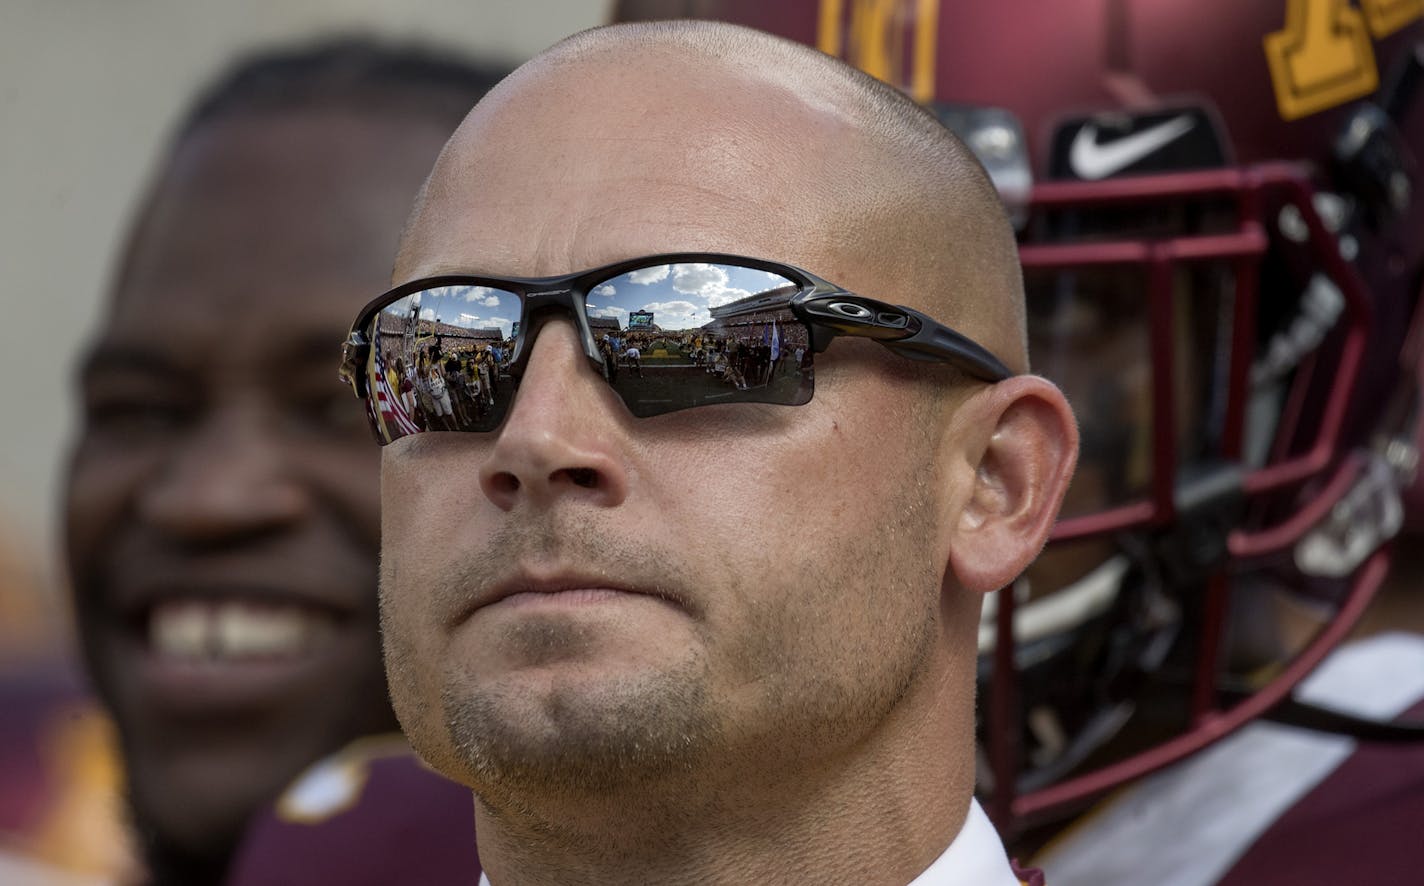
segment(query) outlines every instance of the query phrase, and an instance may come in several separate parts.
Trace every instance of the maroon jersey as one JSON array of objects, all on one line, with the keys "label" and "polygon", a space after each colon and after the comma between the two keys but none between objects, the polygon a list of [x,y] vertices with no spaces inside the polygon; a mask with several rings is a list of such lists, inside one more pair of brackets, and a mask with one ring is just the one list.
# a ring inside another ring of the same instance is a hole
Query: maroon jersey
[{"label": "maroon jersey", "polygon": [[[1342,765],[1274,822],[1252,845],[1220,881],[1220,886],[1245,886],[1264,883],[1288,883],[1294,886],[1335,886],[1352,883],[1417,883],[1424,874],[1424,757],[1424,746],[1361,744]],[[1411,708],[1406,716],[1415,720],[1424,717],[1424,701]]]},{"label": "maroon jersey", "polygon": [[475,841],[473,797],[469,789],[446,779],[423,766],[399,735],[361,739],[305,771],[272,807],[254,820],[230,870],[230,886],[295,886],[322,883],[356,886],[415,882],[427,886],[476,886],[481,871]]},{"label": "maroon jersey", "polygon": [[1017,878],[1023,886],[1046,886],[1042,872],[1037,869],[1031,868],[1021,868],[1016,858],[1011,860],[1011,866],[1014,873]]},{"label": "maroon jersey", "polygon": [[[1142,882],[1142,871],[1153,871],[1152,882],[1169,886],[1243,886],[1261,884],[1301,886],[1420,882],[1424,863],[1424,840],[1418,835],[1424,819],[1424,746],[1371,743],[1267,722],[1254,723],[1200,753],[1117,793],[1065,832],[1034,860],[1057,886],[1125,886]],[[1393,632],[1342,646],[1296,692],[1304,700],[1374,720],[1424,716],[1424,637]]]}]

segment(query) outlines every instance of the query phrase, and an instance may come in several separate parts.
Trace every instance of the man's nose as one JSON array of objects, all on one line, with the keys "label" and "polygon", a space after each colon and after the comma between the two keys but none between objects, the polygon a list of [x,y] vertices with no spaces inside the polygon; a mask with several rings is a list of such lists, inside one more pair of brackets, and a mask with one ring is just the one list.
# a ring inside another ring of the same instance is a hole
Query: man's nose
[{"label": "man's nose", "polygon": [[282,443],[254,407],[232,406],[209,412],[173,450],[138,501],[139,517],[179,541],[195,544],[218,543],[274,531],[295,524],[309,514],[314,502],[289,459],[285,457]]},{"label": "man's nose", "polygon": [[567,496],[608,508],[623,503],[628,493],[629,474],[626,441],[628,417],[624,406],[586,357],[574,326],[565,319],[550,320],[539,330],[517,393],[492,450],[480,470],[481,489],[490,501],[505,511],[524,503],[543,507]]}]

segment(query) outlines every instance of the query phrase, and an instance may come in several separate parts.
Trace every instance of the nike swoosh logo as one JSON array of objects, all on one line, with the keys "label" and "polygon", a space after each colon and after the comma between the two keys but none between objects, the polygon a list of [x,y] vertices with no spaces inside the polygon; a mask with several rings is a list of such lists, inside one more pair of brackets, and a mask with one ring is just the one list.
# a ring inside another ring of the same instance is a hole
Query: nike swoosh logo
[{"label": "nike swoosh logo", "polygon": [[1070,149],[1069,164],[1074,173],[1084,180],[1098,180],[1109,176],[1131,165],[1162,148],[1193,128],[1195,121],[1190,115],[1181,115],[1147,129],[1104,144],[1098,142],[1098,129],[1091,122],[1084,125],[1076,135]]}]

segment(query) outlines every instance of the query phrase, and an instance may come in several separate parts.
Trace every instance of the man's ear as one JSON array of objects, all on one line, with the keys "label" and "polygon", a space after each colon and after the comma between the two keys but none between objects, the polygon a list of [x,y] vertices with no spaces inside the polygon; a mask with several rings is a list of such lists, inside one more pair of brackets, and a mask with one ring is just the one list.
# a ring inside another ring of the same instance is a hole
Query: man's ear
[{"label": "man's ear", "polygon": [[1023,374],[1000,382],[964,404],[959,421],[974,421],[978,427],[990,429],[979,453],[972,488],[951,528],[950,567],[963,587],[983,594],[1009,585],[1040,552],[1051,530],[1074,470],[1078,448],[1078,431],[1070,408],[1060,389],[1041,377]]}]

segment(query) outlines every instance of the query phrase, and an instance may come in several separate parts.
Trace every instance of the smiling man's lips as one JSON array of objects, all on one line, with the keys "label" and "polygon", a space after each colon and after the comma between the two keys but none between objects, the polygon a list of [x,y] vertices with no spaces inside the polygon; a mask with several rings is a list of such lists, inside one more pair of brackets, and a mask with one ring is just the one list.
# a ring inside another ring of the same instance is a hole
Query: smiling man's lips
[{"label": "smiling man's lips", "polygon": [[188,662],[231,663],[254,660],[277,661],[303,658],[330,641],[338,626],[332,614],[315,608],[286,602],[257,601],[239,598],[216,599],[170,598],[152,607],[148,613],[147,638],[150,654],[163,659]]},{"label": "smiling man's lips", "polygon": [[130,646],[124,660],[131,661],[138,689],[153,706],[176,714],[213,715],[267,706],[275,699],[309,690],[311,682],[330,679],[331,662],[341,656],[355,622],[349,613],[311,602],[308,595],[297,595],[273,589],[226,589],[204,588],[183,592],[170,587],[159,590],[143,590],[124,597],[128,602],[119,639]]}]

